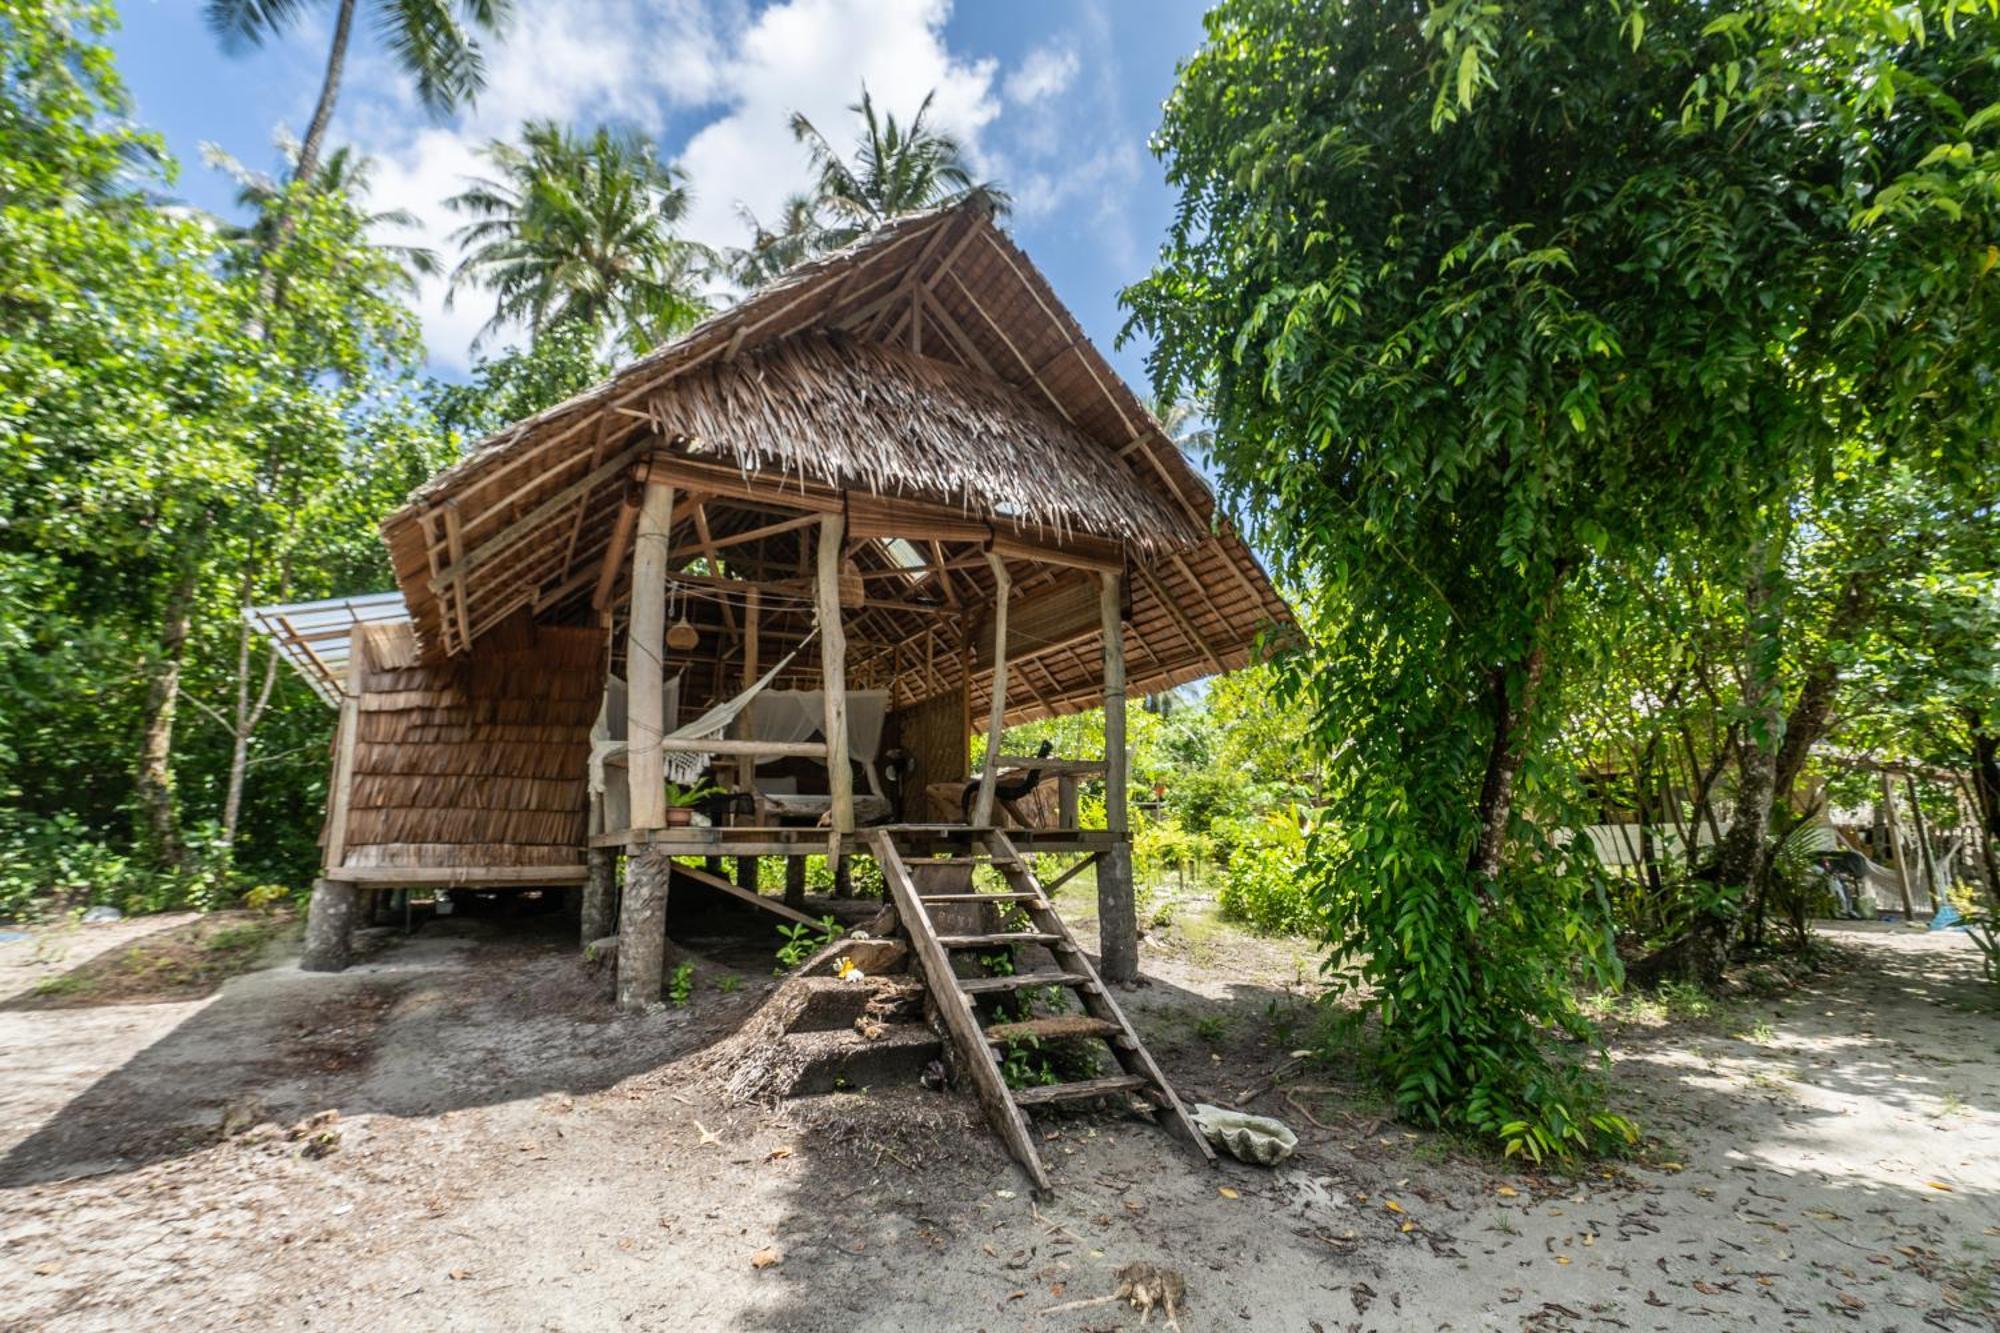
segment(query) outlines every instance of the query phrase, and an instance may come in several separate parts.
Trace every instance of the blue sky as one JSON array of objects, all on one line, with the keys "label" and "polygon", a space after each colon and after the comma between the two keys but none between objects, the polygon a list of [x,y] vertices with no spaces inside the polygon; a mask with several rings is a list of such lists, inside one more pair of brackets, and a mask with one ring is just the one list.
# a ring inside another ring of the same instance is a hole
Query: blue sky
[{"label": "blue sky", "polygon": [[[839,144],[851,138],[848,105],[865,80],[880,106],[906,114],[933,88],[937,120],[963,138],[980,168],[1017,196],[1012,229],[1101,348],[1137,387],[1144,387],[1143,348],[1112,349],[1122,319],[1115,294],[1146,269],[1174,204],[1146,144],[1178,62],[1199,43],[1202,0],[592,0],[523,0],[511,38],[488,54],[489,88],[472,110],[443,122],[427,117],[371,39],[363,37],[351,61],[332,136],[377,158],[375,208],[406,208],[422,220],[420,239],[449,257],[452,219],[439,205],[477,165],[474,149],[531,117],[624,124],[652,135],[689,169],[696,198],[688,230],[717,245],[740,241],[739,201],[766,217],[804,178],[804,157],[784,126],[788,112],[802,109]],[[255,168],[274,169],[277,127],[302,130],[319,83],[331,3],[276,44],[235,57],[224,53],[202,24],[200,0],[121,0],[124,29],[114,40],[140,121],[164,133],[184,169],[178,192],[200,206],[227,211],[232,182],[201,161],[201,145],[212,142]],[[469,340],[489,313],[477,292],[446,311],[435,287],[420,302],[433,370],[456,378],[470,362]]]}]

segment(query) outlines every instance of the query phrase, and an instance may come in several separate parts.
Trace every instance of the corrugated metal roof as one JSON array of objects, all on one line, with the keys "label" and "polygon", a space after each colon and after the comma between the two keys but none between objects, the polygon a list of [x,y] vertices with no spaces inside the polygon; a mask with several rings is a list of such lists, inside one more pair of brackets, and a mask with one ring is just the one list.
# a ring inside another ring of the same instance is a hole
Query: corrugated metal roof
[{"label": "corrugated metal roof", "polygon": [[282,655],[327,703],[337,706],[346,689],[353,631],[357,625],[408,622],[410,615],[401,591],[387,592],[248,608],[243,612],[253,629],[269,637]]}]

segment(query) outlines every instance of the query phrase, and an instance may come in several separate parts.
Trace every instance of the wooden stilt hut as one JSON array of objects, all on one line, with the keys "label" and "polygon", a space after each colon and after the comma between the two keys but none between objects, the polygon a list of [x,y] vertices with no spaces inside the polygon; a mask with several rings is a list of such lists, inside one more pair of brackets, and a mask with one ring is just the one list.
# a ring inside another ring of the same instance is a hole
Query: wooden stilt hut
[{"label": "wooden stilt hut", "polygon": [[[1106,977],[1136,972],[1125,769],[1124,699],[1244,665],[1260,632],[1289,616],[1251,553],[1218,519],[1207,486],[1057,300],[1047,281],[977,205],[903,219],[762,289],[591,390],[487,439],[382,522],[401,597],[262,611],[261,621],[342,712],[308,964],[339,967],[356,891],[413,885],[583,885],[585,935],[611,933],[612,857],[630,857],[618,916],[620,999],[635,1006],[657,1000],[668,875],[738,888],[674,858],[923,855],[941,840],[1003,831],[1013,849],[1073,852],[1097,860]],[[973,734],[1104,704],[1108,753],[968,765]],[[689,825],[669,802],[668,777],[726,789]],[[1077,784],[1105,779],[1106,829],[1079,828]],[[1015,792],[1024,771],[1039,772],[1040,790]],[[775,912],[786,902],[740,888]]]}]

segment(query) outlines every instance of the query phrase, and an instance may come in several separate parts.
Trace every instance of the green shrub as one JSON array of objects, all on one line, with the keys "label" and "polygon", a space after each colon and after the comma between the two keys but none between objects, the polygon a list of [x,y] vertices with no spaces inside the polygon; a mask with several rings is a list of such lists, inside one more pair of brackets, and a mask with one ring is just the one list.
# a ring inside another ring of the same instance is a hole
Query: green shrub
[{"label": "green shrub", "polygon": [[1133,830],[1132,851],[1135,875],[1142,884],[1151,884],[1174,874],[1198,877],[1212,856],[1212,846],[1206,835],[1187,830],[1176,820],[1170,817],[1165,819],[1140,819]]},{"label": "green shrub", "polygon": [[1229,828],[1233,850],[1223,874],[1217,903],[1223,916],[1262,932],[1318,936],[1324,929],[1324,918],[1314,896],[1314,885],[1306,870],[1306,836],[1299,809],[1287,808],[1256,819],[1236,820]]},{"label": "green shrub", "polygon": [[65,813],[46,818],[18,810],[0,812],[0,919],[23,919],[69,908],[109,903],[123,906],[127,895],[140,892],[145,876],[126,855],[95,836],[75,817]]}]

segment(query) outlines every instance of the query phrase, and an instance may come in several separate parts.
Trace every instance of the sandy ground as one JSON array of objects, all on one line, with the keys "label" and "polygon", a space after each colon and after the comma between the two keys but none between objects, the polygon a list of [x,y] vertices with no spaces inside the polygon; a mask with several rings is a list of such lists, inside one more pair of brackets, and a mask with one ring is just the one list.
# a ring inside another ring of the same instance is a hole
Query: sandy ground
[{"label": "sandy ground", "polygon": [[410,939],[384,933],[362,964],[334,978],[299,973],[286,954],[195,999],[50,1006],[35,985],[182,923],[156,917],[0,947],[0,1328],[1104,1330],[1137,1327],[1138,1316],[1110,1305],[1046,1316],[1046,1306],[1110,1292],[1114,1267],[1142,1258],[1187,1276],[1186,1330],[1991,1328],[2000,1273],[2000,1066],[1993,1011],[1966,940],[1886,928],[1829,926],[1851,963],[1777,999],[1738,1005],[1701,1024],[1627,1025],[1614,1044],[1617,1097],[1652,1135],[1643,1161],[1567,1180],[1527,1173],[1380,1120],[1378,1106],[1339,1068],[1290,1069],[1285,1055],[1305,1034],[1311,953],[1296,942],[1242,940],[1193,912],[1149,944],[1150,981],[1126,1005],[1184,1094],[1277,1114],[1301,1131],[1302,1153],[1277,1169],[1202,1166],[1153,1125],[1108,1115],[1037,1119],[1058,1192],[1040,1206],[960,1097],[882,1089],[769,1111],[721,1104],[689,1071],[773,986],[766,944],[711,950],[688,1007],[614,1019],[554,920],[435,922]]}]

